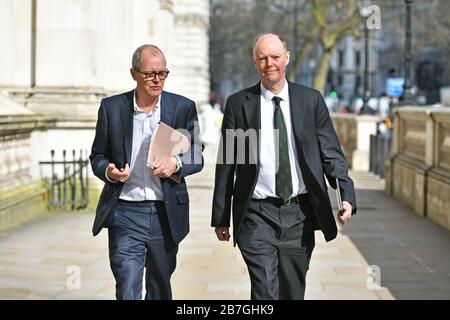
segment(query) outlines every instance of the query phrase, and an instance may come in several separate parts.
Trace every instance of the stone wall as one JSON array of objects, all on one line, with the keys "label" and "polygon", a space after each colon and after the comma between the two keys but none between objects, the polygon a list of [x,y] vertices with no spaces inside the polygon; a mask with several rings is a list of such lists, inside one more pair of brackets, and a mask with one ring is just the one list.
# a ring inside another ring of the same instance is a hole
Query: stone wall
[{"label": "stone wall", "polygon": [[413,208],[417,214],[427,217],[450,230],[450,109],[441,108],[404,107],[395,109],[393,145],[390,159],[386,163],[386,192]]},{"label": "stone wall", "polygon": [[369,171],[370,149],[370,135],[376,133],[377,122],[381,119],[377,116],[373,116],[365,115],[361,116],[351,115],[331,114],[331,118],[340,142],[342,148],[350,167],[354,170],[359,171]]},{"label": "stone wall", "polygon": [[[42,166],[38,162],[51,160],[50,150],[55,150],[55,160],[62,160],[62,150],[66,149],[68,154],[66,160],[72,160],[72,150],[76,150],[76,157],[80,156],[78,151],[83,150],[83,159],[89,154],[95,131],[95,120],[84,117],[66,117],[61,113],[55,112],[53,117],[36,113],[10,98],[0,93],[0,227],[0,231],[9,229],[40,215],[47,213],[48,187],[52,172],[49,165]],[[102,184],[93,174],[89,166],[88,171],[90,175],[90,208],[92,209],[97,200],[99,188]],[[55,171],[59,177],[63,177],[63,169],[58,167]],[[61,112],[70,108],[62,108]]]},{"label": "stone wall", "polygon": [[35,155],[32,150],[32,138],[33,132],[44,130],[49,124],[46,119],[35,114],[16,102],[0,94],[0,206],[0,231],[6,230],[15,226],[36,216],[43,214],[46,210],[46,188],[33,177],[33,173],[38,171],[37,167],[38,163],[35,159]]},{"label": "stone wall", "polygon": [[[135,0],[131,1],[113,0],[65,0],[0,0],[0,41],[5,49],[0,52],[0,226],[11,226],[27,217],[28,212],[32,212],[41,207],[36,203],[46,203],[42,181],[50,176],[50,167],[39,166],[39,161],[50,161],[50,150],[55,150],[55,160],[61,160],[64,148],[68,153],[67,160],[71,160],[73,148],[78,154],[81,149],[89,154],[95,132],[97,113],[101,98],[133,89],[135,84],[130,75],[132,54],[137,47],[145,43],[155,44],[165,52],[170,73],[164,89],[188,96],[200,105],[208,102],[209,84],[208,28],[209,22],[209,0]],[[93,193],[101,187],[102,182],[94,177],[89,167],[92,180],[89,185]],[[26,206],[33,210],[25,211]]]},{"label": "stone wall", "polygon": [[[108,95],[118,92],[128,91],[136,86],[129,73],[133,51],[139,46],[146,43],[155,44],[165,52],[170,76],[167,80],[165,89],[187,96],[200,104],[208,102],[209,84],[208,28],[209,22],[209,0],[135,0],[131,1],[113,0],[97,0],[93,1],[77,0],[38,0],[0,0],[0,41],[3,47],[9,49],[0,51],[0,89],[6,89],[14,95],[22,92],[24,98],[36,107],[37,112],[47,111],[39,109],[44,100],[66,101],[73,95],[78,95],[83,99],[90,93],[96,94],[103,91]],[[75,106],[89,114],[89,106]],[[66,91],[67,96],[59,100],[55,93],[60,96]]]}]

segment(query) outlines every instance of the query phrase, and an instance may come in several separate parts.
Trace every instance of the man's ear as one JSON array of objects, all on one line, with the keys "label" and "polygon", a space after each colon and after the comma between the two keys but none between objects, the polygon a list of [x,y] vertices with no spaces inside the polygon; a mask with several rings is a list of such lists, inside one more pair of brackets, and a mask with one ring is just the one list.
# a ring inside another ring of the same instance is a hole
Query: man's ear
[{"label": "man's ear", "polygon": [[290,51],[287,51],[286,54],[286,66],[289,64],[290,60]]},{"label": "man's ear", "polygon": [[130,73],[133,79],[133,80],[137,81],[136,76],[136,74],[134,70],[132,69],[134,68],[130,68]]},{"label": "man's ear", "polygon": [[254,62],[254,67],[257,69],[256,57],[254,56],[252,56],[253,64]]}]

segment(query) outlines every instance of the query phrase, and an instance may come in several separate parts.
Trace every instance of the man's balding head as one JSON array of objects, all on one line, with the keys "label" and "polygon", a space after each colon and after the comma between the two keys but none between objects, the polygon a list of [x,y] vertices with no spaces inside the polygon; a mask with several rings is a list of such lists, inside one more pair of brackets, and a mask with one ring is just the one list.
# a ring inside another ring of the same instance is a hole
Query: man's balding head
[{"label": "man's balding head", "polygon": [[272,33],[260,33],[262,34],[258,34],[254,39],[252,45],[253,56],[255,56],[255,49],[257,45],[258,45],[260,41],[268,40],[275,41],[279,40],[286,52],[288,51],[287,44],[287,43],[284,37],[278,34]]},{"label": "man's balding head", "polygon": [[260,76],[262,83],[267,89],[276,94],[281,90],[285,83],[285,76],[286,68],[289,62],[290,54],[287,50],[286,41],[279,35],[271,33],[257,35],[253,43],[253,58],[255,66]]},{"label": "man's balding head", "polygon": [[163,53],[157,46],[150,44],[144,44],[136,49],[134,52],[132,59],[132,68],[136,70],[141,70],[141,60],[142,52],[145,51],[147,55],[148,54],[152,55],[153,56],[162,56],[165,61],[165,57]]}]

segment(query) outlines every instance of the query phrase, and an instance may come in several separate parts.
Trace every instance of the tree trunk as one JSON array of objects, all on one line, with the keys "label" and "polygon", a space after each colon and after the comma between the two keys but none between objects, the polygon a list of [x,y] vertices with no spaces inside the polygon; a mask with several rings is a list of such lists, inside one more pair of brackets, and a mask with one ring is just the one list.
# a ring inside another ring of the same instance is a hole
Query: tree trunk
[{"label": "tree trunk", "polygon": [[296,75],[298,71],[299,67],[306,56],[308,55],[312,48],[312,42],[307,42],[305,46],[300,50],[298,52],[295,58],[292,62],[291,67],[288,74],[288,80],[295,82],[296,80]]},{"label": "tree trunk", "polygon": [[326,82],[329,68],[329,64],[331,56],[331,49],[332,48],[324,50],[324,51],[321,57],[321,59],[316,73],[314,77],[314,88],[318,90],[323,94],[325,89]]}]

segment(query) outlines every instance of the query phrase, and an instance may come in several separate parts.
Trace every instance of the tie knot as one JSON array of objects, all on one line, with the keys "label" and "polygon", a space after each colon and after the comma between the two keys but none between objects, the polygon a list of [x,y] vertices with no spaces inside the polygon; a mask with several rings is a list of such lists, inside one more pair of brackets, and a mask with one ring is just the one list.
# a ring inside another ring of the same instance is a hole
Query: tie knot
[{"label": "tie knot", "polygon": [[280,106],[280,102],[282,99],[280,97],[276,96],[274,96],[272,100],[275,102],[275,106],[279,107]]}]

